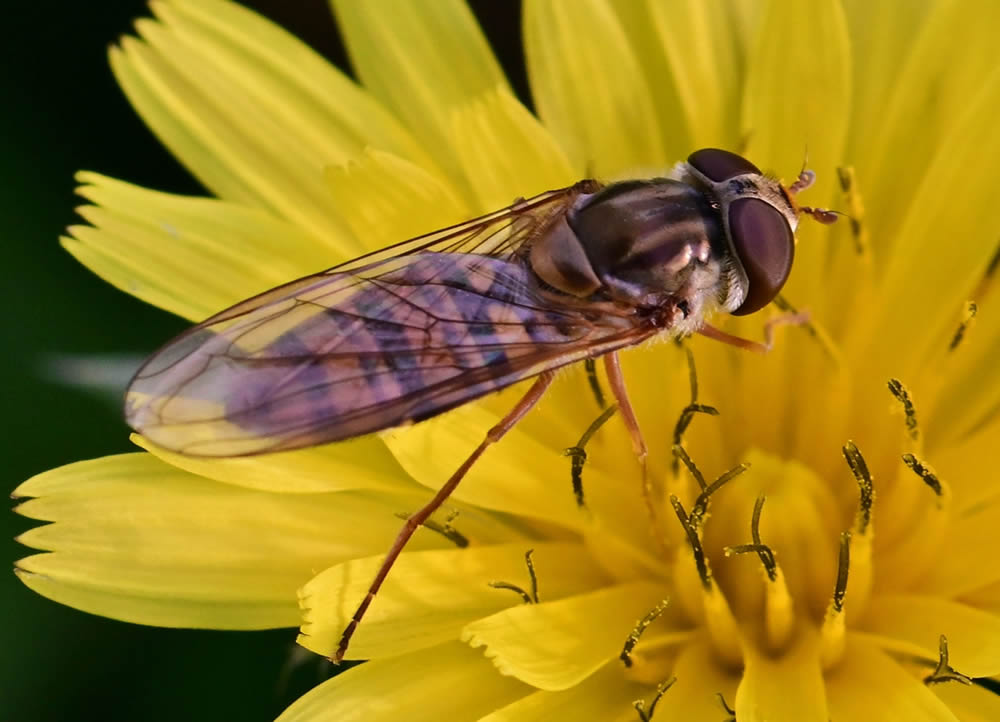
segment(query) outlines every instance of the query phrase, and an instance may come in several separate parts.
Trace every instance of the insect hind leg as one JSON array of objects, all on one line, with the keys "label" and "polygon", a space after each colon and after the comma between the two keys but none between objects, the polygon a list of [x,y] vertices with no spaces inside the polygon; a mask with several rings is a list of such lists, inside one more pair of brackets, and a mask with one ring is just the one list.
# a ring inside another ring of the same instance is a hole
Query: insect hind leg
[{"label": "insect hind leg", "polygon": [[450,496],[473,465],[490,445],[500,440],[538,402],[553,380],[554,372],[542,372],[528,391],[508,414],[489,430],[484,439],[459,467],[426,505],[408,517],[396,537],[368,590],[342,634],[336,651],[330,659],[337,664],[344,659],[352,637],[397,559],[414,533]]}]

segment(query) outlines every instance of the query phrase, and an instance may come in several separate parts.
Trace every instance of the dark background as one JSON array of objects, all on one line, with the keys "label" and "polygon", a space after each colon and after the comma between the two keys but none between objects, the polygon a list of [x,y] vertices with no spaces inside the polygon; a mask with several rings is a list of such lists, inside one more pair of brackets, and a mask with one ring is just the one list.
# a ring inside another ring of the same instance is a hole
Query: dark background
[{"label": "dark background", "polygon": [[[181,193],[201,193],[201,189],[144,128],[115,84],[106,62],[106,47],[131,28],[131,20],[148,13],[141,0],[103,0],[99,2],[16,3],[5,9],[0,50],[0,215],[0,305],[3,351],[0,357],[0,439],[2,488],[9,490],[36,473],[70,462],[131,450],[114,395],[71,388],[52,380],[45,363],[55,355],[123,353],[145,354],[185,326],[182,321],[108,287],[61,250],[56,239],[76,219],[73,172],[86,168],[150,187]],[[0,586],[0,718],[6,720],[268,720],[329,672],[313,659],[293,661],[295,630],[248,633],[161,630],[107,620],[57,605],[29,591],[8,570]],[[325,0],[249,0],[243,2],[278,22],[345,69],[348,63]],[[471,3],[523,100],[527,94],[520,54],[519,3],[482,0]],[[12,513],[2,514],[0,544],[9,563],[32,552],[12,540],[32,523]]]}]

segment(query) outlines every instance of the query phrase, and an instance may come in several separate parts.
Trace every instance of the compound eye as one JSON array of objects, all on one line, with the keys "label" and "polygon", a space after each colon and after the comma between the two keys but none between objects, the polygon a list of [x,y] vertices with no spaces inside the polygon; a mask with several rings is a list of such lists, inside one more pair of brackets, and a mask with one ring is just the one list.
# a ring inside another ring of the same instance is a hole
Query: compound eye
[{"label": "compound eye", "polygon": [[748,279],[747,295],[740,307],[733,311],[732,315],[746,315],[761,309],[773,300],[786,282],[791,269],[794,253],[794,237],[788,222],[781,213],[767,202],[753,198],[743,198],[732,202],[728,210],[731,239],[738,259],[742,265]]},{"label": "compound eye", "polygon": [[739,175],[750,174],[762,174],[758,168],[741,156],[725,150],[712,148],[707,148],[696,151],[689,156],[688,163],[705,176],[715,182],[722,182]]}]

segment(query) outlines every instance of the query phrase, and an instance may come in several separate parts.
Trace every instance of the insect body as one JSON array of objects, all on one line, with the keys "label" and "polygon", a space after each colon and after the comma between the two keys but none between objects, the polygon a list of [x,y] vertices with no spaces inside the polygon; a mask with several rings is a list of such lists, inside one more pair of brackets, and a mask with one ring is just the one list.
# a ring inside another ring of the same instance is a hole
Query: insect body
[{"label": "insect body", "polygon": [[167,344],[144,364],[132,381],[126,397],[126,419],[131,426],[158,445],[192,456],[242,456],[297,448],[344,439],[427,418],[524,379],[536,377],[534,387],[461,466],[429,504],[408,519],[334,657],[342,658],[353,630],[412,532],[445,500],[477,458],[531,408],[550,383],[555,368],[604,355],[612,388],[640,456],[644,447],[614,352],[663,333],[721,335],[704,321],[714,310],[746,315],[765,306],[776,296],[790,273],[799,213],[830,222],[830,212],[797,206],[791,197],[813,181],[807,171],[788,189],[735,153],[703,148],[678,165],[673,177],[602,185],[594,180],[539,195],[491,214],[405,242],[277,288],[222,311]]}]

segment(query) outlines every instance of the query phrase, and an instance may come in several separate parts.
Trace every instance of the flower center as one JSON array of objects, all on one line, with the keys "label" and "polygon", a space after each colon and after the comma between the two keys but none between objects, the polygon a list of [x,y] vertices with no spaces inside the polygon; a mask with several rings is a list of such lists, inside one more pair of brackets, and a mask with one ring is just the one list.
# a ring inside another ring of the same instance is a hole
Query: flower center
[{"label": "flower center", "polygon": [[[802,633],[819,634],[821,660],[826,668],[835,665],[843,654],[846,636],[846,608],[849,575],[852,619],[866,608],[873,584],[874,479],[858,446],[847,440],[842,449],[847,468],[836,474],[830,457],[821,457],[822,469],[754,447],[743,455],[747,461],[713,481],[707,480],[681,445],[673,448],[680,463],[669,484],[669,505],[662,515],[671,536],[673,601],[690,620],[707,631],[718,659],[725,667],[740,668],[747,644],[775,655],[785,652]],[[934,561],[933,545],[947,516],[949,490],[919,457],[902,449],[919,448],[915,409],[904,385],[892,378],[887,387],[905,411],[905,423],[894,432],[882,425],[880,438],[872,437],[870,450],[880,472],[881,505],[894,510],[882,525],[881,558],[902,544],[922,562],[905,564],[916,576]],[[891,576],[899,564],[891,563],[882,569]]]},{"label": "flower center", "polygon": [[[767,587],[774,585],[775,567],[780,567],[795,613],[821,619],[836,581],[839,533],[846,527],[833,495],[824,481],[806,466],[796,460],[783,460],[758,449],[746,455],[753,471],[718,491],[712,500],[711,510],[704,526],[703,546],[715,572],[717,582],[741,625],[753,627],[765,622]],[[763,496],[760,514],[755,514],[755,507]]]}]

